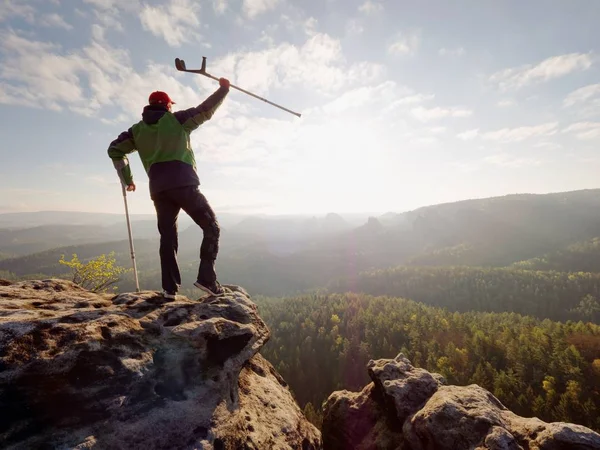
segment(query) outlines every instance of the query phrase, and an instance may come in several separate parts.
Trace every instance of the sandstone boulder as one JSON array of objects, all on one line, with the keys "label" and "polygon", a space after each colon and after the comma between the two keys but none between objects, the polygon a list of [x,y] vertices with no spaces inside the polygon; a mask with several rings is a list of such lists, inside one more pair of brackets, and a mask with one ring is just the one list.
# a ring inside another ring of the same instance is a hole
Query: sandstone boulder
[{"label": "sandstone boulder", "polygon": [[181,297],[169,302],[155,292],[115,295],[91,293],[67,281],[43,280],[0,285],[0,447],[15,449],[49,448],[64,449],[241,449],[320,449],[320,432],[305,419],[285,383],[269,363],[257,354],[269,337],[269,331],[246,292],[239,287],[229,286],[225,296],[194,300]]},{"label": "sandstone boulder", "polygon": [[522,418],[511,412],[495,397],[488,391],[476,385],[464,386],[447,386],[443,377],[412,366],[409,360],[400,354],[393,360],[370,361],[368,365],[369,374],[373,382],[366,386],[361,393],[342,391],[333,393],[324,404],[323,443],[327,450],[377,449],[400,450],[600,450],[600,435],[585,427],[566,423],[546,423],[536,418]]}]

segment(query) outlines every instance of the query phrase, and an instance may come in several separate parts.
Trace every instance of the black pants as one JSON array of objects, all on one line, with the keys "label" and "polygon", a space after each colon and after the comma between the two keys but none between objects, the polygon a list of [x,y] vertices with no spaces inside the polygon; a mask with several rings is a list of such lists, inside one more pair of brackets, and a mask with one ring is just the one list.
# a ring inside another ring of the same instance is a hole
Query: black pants
[{"label": "black pants", "polygon": [[177,261],[178,241],[177,221],[180,210],[183,209],[203,231],[203,238],[200,250],[200,262],[197,279],[204,282],[212,282],[216,280],[215,265],[219,247],[220,228],[214,212],[205,197],[199,190],[198,186],[186,186],[156,193],[152,197],[157,214],[158,228],[160,235],[160,254],[162,278],[162,289],[171,292],[176,292],[181,284],[181,277]]}]

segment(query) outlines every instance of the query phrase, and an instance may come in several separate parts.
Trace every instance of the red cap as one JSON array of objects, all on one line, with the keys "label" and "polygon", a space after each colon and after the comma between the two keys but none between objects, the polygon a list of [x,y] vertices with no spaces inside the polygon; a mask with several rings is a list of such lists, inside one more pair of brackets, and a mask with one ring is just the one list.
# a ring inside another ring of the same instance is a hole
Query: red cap
[{"label": "red cap", "polygon": [[175,104],[175,102],[171,100],[167,93],[160,91],[155,91],[150,94],[149,99],[149,104],[163,104],[167,105],[169,103]]}]

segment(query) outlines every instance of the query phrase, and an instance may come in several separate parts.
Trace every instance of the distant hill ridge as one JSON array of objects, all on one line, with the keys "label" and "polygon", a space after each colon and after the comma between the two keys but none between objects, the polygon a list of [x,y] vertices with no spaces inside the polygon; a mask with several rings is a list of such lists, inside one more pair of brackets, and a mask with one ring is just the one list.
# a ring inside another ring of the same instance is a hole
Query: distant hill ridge
[{"label": "distant hill ridge", "polygon": [[[325,216],[278,216],[254,215],[229,224],[222,222],[222,245],[218,263],[221,276],[243,283],[252,294],[287,295],[323,286],[336,277],[357,275],[362,272],[405,265],[416,266],[455,266],[500,267],[527,264],[526,268],[552,269],[563,271],[600,271],[600,246],[586,244],[600,237],[600,189],[545,194],[517,194],[434,205],[399,214],[391,213],[365,219],[357,225],[342,215],[332,214]],[[89,242],[82,246],[67,235],[60,238],[56,234],[45,244],[58,247],[43,254],[34,253],[0,262],[0,270],[12,272],[19,276],[40,273],[40,267],[54,271],[61,253],[78,253],[89,250]],[[136,221],[133,228],[141,277],[150,284],[148,288],[158,288],[158,235],[153,221]],[[180,227],[180,258],[185,284],[193,283],[202,235],[195,225],[186,226],[182,223]],[[94,244],[104,253],[115,249],[121,264],[129,264],[125,221],[113,225],[116,234],[102,245],[100,237]],[[572,249],[585,247],[586,265],[578,264]],[[19,249],[7,245],[0,240],[0,253],[19,255]],[[128,290],[133,288],[128,281],[119,287]],[[548,264],[543,261],[550,257],[554,261]],[[568,252],[574,257],[563,257]]]}]

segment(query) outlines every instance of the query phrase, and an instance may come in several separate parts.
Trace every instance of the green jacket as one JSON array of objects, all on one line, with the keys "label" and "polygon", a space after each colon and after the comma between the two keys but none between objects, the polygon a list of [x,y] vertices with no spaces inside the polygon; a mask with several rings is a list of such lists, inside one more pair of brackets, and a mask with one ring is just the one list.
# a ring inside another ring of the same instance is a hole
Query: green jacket
[{"label": "green jacket", "polygon": [[149,178],[151,196],[156,193],[169,189],[185,186],[200,184],[196,169],[196,162],[190,142],[190,133],[206,121],[210,120],[229,92],[229,88],[221,87],[199,106],[171,113],[165,106],[157,104],[146,106],[143,111],[141,120],[126,131],[122,133],[109,145],[108,152],[123,184],[128,185],[133,183],[133,178],[127,155],[137,150]]}]

